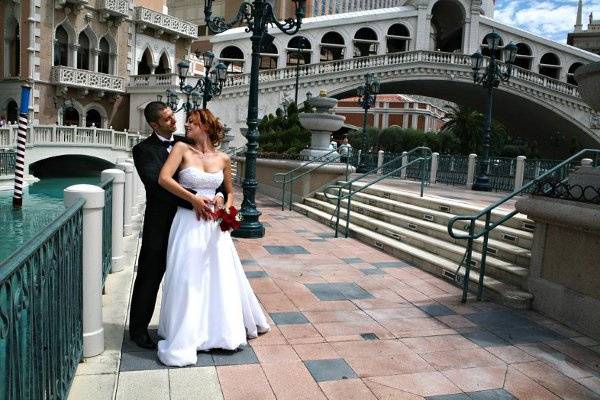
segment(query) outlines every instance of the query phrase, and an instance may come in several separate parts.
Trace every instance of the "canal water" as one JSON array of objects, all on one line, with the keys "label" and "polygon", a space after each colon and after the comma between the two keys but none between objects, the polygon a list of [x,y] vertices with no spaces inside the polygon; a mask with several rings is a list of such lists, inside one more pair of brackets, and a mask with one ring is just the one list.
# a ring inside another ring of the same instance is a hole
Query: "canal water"
[{"label": "canal water", "polygon": [[101,181],[99,176],[77,177],[43,178],[26,189],[23,198],[23,208],[13,210],[12,203],[13,190],[0,191],[0,263],[42,229],[46,227],[64,210],[63,199],[63,190],[71,185],[84,183],[98,185]]}]

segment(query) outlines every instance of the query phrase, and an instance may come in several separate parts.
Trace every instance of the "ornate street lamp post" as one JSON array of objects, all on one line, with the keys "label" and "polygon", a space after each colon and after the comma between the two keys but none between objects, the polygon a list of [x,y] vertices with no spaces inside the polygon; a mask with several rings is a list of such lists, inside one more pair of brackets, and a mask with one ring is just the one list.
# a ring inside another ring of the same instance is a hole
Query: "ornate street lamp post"
[{"label": "ornate street lamp post", "polygon": [[[184,109],[188,115],[193,109],[198,109],[200,105],[200,100],[202,103],[202,108],[206,109],[207,104],[214,96],[218,96],[221,92],[227,76],[227,67],[222,63],[217,64],[213,70],[214,55],[211,51],[202,54],[205,68],[205,74],[203,78],[198,80],[195,86],[185,84],[190,65],[188,60],[182,59],[178,64],[179,84],[181,92],[186,96],[186,100],[179,109],[178,107],[179,101],[179,97],[175,91],[168,89],[166,93],[167,98],[166,103],[176,112]],[[163,98],[160,94],[157,98]]]},{"label": "ornate street lamp post", "polygon": [[295,101],[296,107],[298,104],[298,99],[299,79],[299,74],[300,62],[301,56],[304,61],[303,51],[305,47],[304,43],[302,39],[303,38],[299,38],[297,46],[295,53],[296,65],[295,88]]},{"label": "ornate street lamp post", "polygon": [[363,127],[361,149],[361,158],[360,163],[357,167],[357,172],[362,173],[368,172],[368,166],[366,162],[365,163],[368,140],[367,128],[368,112],[370,108],[376,103],[376,97],[379,92],[380,85],[379,81],[375,79],[374,74],[368,72],[365,76],[365,84],[358,87],[357,92],[359,98],[358,103],[364,110]]},{"label": "ornate street lamp post", "polygon": [[256,159],[258,144],[258,79],[260,55],[261,49],[266,48],[275,38],[268,33],[268,26],[273,25],[286,34],[293,35],[299,31],[304,14],[304,0],[292,0],[296,5],[295,19],[289,17],[280,23],[274,14],[272,5],[265,0],[255,0],[251,3],[247,2],[242,3],[237,14],[231,21],[227,21],[222,17],[212,17],[212,0],[206,0],[204,9],[206,24],[213,33],[221,33],[242,22],[247,25],[247,31],[251,32],[252,54],[247,121],[248,130],[246,135],[247,141],[246,161],[244,180],[242,184],[243,190],[243,200],[240,212],[243,217],[240,229],[232,232],[232,236],[247,238],[259,238],[264,236],[264,226],[258,221],[261,214],[256,207],[255,198],[257,184],[256,177]]},{"label": "ornate street lamp post", "polygon": [[483,159],[480,165],[479,172],[471,189],[479,191],[492,191],[489,177],[487,175],[489,169],[490,159],[490,148],[493,102],[493,89],[498,87],[501,82],[508,82],[511,76],[512,67],[516,57],[517,50],[517,46],[511,43],[504,47],[503,51],[506,64],[506,68],[502,68],[497,62],[496,57],[496,52],[500,47],[502,39],[499,34],[493,32],[487,34],[484,39],[490,52],[489,62],[481,74],[479,71],[483,66],[484,56],[479,52],[474,53],[471,57],[474,83],[482,85],[487,91],[484,128],[483,131]]}]

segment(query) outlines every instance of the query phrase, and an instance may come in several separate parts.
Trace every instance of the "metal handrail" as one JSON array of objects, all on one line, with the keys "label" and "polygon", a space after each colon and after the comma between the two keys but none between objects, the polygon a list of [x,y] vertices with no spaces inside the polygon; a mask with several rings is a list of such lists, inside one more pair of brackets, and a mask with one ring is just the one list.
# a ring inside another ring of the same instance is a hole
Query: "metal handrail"
[{"label": "metal handrail", "polygon": [[[420,197],[423,197],[425,182],[425,170],[423,166],[424,163],[431,160],[432,156],[432,150],[427,147],[417,147],[372,170],[357,177],[350,181],[347,181],[342,184],[332,185],[327,186],[324,190],[324,195],[327,200],[336,200],[336,206],[335,215],[336,219],[335,228],[335,237],[338,238],[341,206],[342,199],[348,199],[345,232],[345,237],[348,238],[351,204],[351,200],[353,195],[362,191],[388,177],[418,162],[420,163],[420,172],[421,178],[420,193]],[[352,184],[357,181],[384,168],[405,158],[418,151],[428,153],[428,156],[422,156],[385,174],[382,175],[353,192],[352,189]],[[330,197],[329,189],[337,189],[338,194]],[[348,194],[342,196],[341,193],[347,186]]]},{"label": "metal handrail", "polygon": [[[527,183],[520,188],[515,190],[505,197],[493,204],[480,211],[478,214],[469,216],[459,215],[450,219],[447,230],[450,236],[455,239],[467,239],[468,241],[466,253],[463,259],[465,263],[465,275],[463,281],[463,288],[462,303],[466,302],[468,290],[470,272],[473,246],[473,241],[483,236],[483,242],[479,272],[479,284],[477,296],[477,300],[481,300],[482,296],[486,262],[488,240],[490,231],[506,222],[518,213],[516,209],[496,221],[491,222],[492,211],[516,196],[525,192],[530,188],[582,156],[587,153],[595,153],[597,158],[600,154],[600,150],[596,149],[584,149],[560,163],[543,174]],[[468,221],[468,234],[454,233],[454,225],[459,221]],[[476,222],[485,214],[485,220],[484,227],[480,232],[475,232]]]},{"label": "metal handrail", "polygon": [[[331,151],[305,163],[294,169],[285,173],[275,173],[273,176],[273,183],[282,183],[281,206],[282,212],[285,208],[285,201],[286,185],[290,184],[289,206],[289,210],[292,211],[293,193],[293,183],[300,178],[324,166],[337,162],[337,159],[329,156],[338,155],[338,149]],[[346,181],[348,178],[350,161],[352,154],[352,149],[348,148],[349,152],[346,158]],[[298,171],[304,169],[311,164],[316,162],[321,162],[320,164],[298,175],[293,175]],[[282,178],[281,181],[277,179]],[[287,178],[291,176],[288,180]]]}]

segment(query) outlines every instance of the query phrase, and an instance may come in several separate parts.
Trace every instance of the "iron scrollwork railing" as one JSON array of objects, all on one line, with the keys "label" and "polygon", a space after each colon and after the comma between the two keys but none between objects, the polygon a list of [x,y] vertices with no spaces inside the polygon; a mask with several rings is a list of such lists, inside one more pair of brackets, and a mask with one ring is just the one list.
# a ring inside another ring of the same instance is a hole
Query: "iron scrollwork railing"
[{"label": "iron scrollwork railing", "polygon": [[112,185],[114,178],[108,180],[101,183],[101,188],[104,189],[105,199],[103,212],[102,235],[102,282],[104,287],[107,275],[109,274],[112,266],[112,196],[113,194]]},{"label": "iron scrollwork railing", "polygon": [[572,185],[566,182],[553,179],[549,179],[547,180],[543,180],[537,183],[531,194],[537,196],[574,201],[583,203],[600,205],[600,187],[588,186],[584,186],[577,184]]},{"label": "iron scrollwork railing", "polygon": [[82,208],[85,200],[81,200],[64,212],[51,224],[0,264],[0,398],[12,400],[64,399],[67,395],[78,364],[82,357],[83,338],[82,327],[82,239],[83,217]]},{"label": "iron scrollwork railing", "polygon": [[[448,234],[455,239],[467,239],[467,247],[463,259],[458,267],[457,274],[464,265],[465,270],[463,281],[463,287],[462,302],[466,302],[469,286],[470,273],[472,266],[472,254],[474,241],[483,237],[481,257],[479,264],[479,277],[477,299],[481,301],[482,297],[489,237],[490,231],[503,224],[517,214],[516,210],[501,216],[493,216],[492,213],[505,203],[517,196],[529,193],[539,187],[543,188],[543,182],[550,180],[561,183],[565,183],[574,165],[579,164],[586,155],[595,157],[595,166],[599,165],[600,150],[594,149],[584,149],[560,163],[506,196],[497,202],[487,207],[474,215],[461,215],[453,217],[448,224]],[[464,229],[454,228],[457,223]],[[485,221],[478,221],[483,217]],[[460,230],[455,233],[455,229]]]},{"label": "iron scrollwork railing", "polygon": [[436,183],[441,183],[453,185],[466,185],[468,173],[468,164],[469,160],[467,156],[453,155],[440,155],[438,159],[438,167],[436,177]]}]

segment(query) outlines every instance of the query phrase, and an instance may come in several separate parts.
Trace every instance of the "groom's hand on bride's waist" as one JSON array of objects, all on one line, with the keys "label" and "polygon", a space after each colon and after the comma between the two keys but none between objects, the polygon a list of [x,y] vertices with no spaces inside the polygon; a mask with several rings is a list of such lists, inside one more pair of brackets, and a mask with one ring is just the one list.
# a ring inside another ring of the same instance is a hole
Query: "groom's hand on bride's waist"
[{"label": "groom's hand on bride's waist", "polygon": [[196,195],[192,203],[195,212],[198,220],[202,219],[207,220],[212,219],[212,206],[215,202],[213,200],[203,196]]}]

